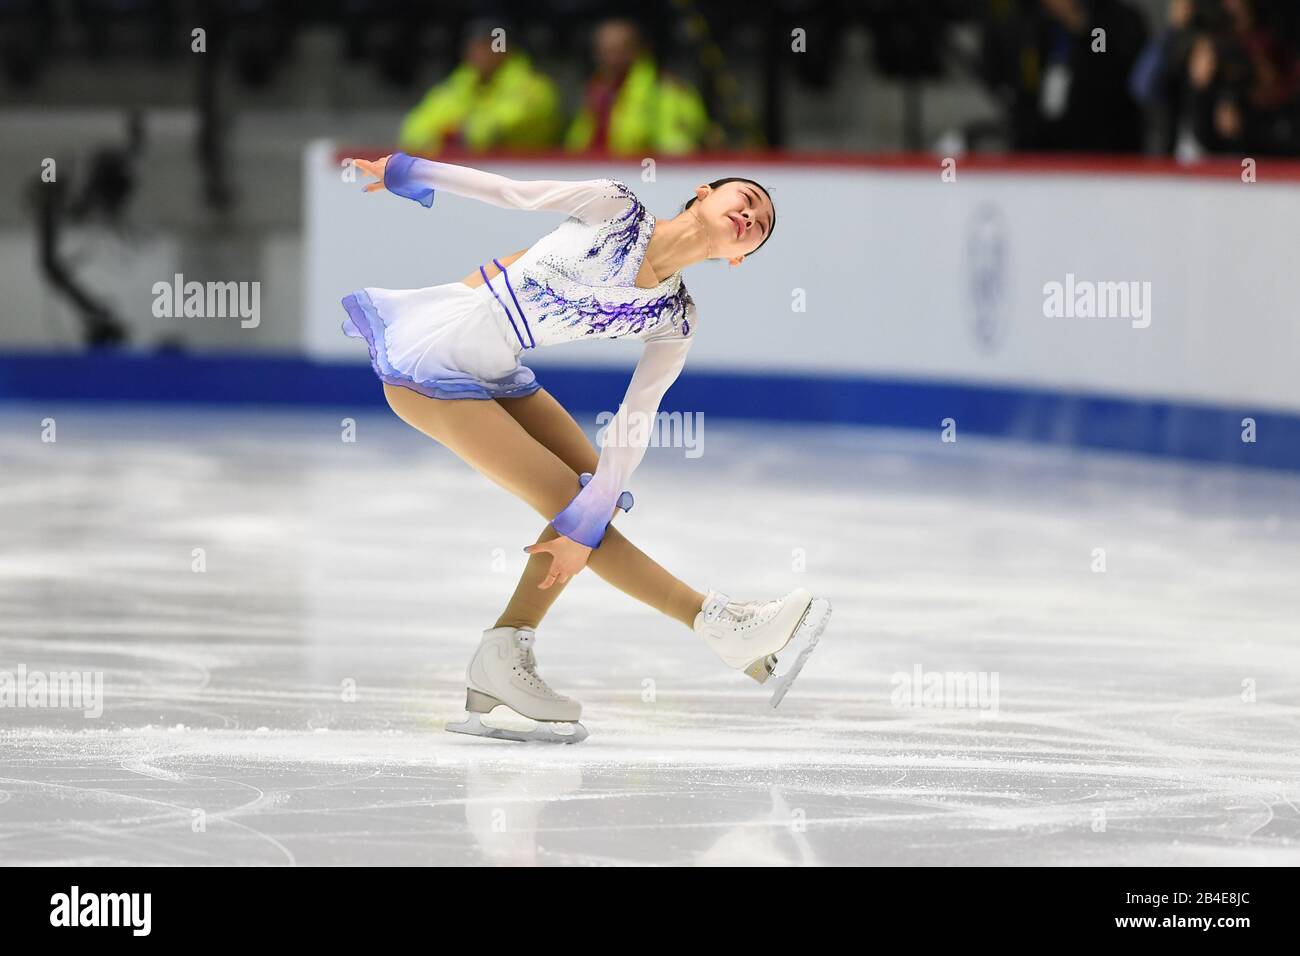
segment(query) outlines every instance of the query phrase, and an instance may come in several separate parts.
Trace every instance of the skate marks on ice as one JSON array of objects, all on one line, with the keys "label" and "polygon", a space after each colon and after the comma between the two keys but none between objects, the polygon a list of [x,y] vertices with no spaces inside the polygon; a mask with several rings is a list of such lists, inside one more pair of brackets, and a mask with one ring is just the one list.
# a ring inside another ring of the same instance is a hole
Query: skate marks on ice
[{"label": "skate marks on ice", "polygon": [[[774,712],[766,688],[722,667],[684,628],[661,620],[588,575],[574,582],[538,634],[542,670],[557,689],[583,700],[590,738],[579,747],[544,747],[442,733],[462,712],[465,664],[523,563],[493,563],[536,537],[537,517],[396,422],[360,416],[356,445],[338,442],[338,413],[135,412],[60,410],[57,446],[31,440],[42,414],[0,411],[0,450],[9,489],[0,510],[0,670],[95,671],[104,677],[103,715],[65,708],[0,708],[0,855],[6,863],[410,863],[1147,864],[1299,862],[1300,599],[1292,580],[1300,559],[1300,483],[1292,478],[967,442],[941,449],[928,439],[851,429],[711,427],[709,454],[686,462],[659,448],[643,464],[641,512],[619,517],[627,536],[684,578],[756,598],[789,590],[793,549],[804,559],[801,584],[835,602],[834,620],[792,692]],[[900,704],[898,679],[917,670],[998,675],[995,711]],[[1093,549],[1105,548],[1106,573],[1090,570]],[[792,475],[790,457],[822,466]],[[191,570],[200,547],[207,570]]]},{"label": "skate marks on ice", "polygon": [[1239,721],[1224,701],[1146,703],[1119,698],[1069,707],[1050,686],[1041,699],[1007,697],[997,721],[898,712],[885,703],[866,706],[836,686],[774,714],[743,685],[723,694],[666,691],[652,710],[628,695],[589,695],[598,730],[582,747],[552,747],[443,735],[438,722],[457,708],[453,682],[444,692],[380,710],[406,729],[348,730],[346,713],[321,715],[340,729],[121,728],[101,731],[0,731],[0,842],[8,863],[473,864],[784,864],[1101,863],[1295,862],[1299,829],[1294,745],[1260,747],[1260,736],[1282,743],[1296,716],[1283,710]]},{"label": "skate marks on ice", "polygon": [[[746,728],[714,743],[656,726],[653,744],[626,739],[615,720],[609,734],[572,749],[467,740],[462,748],[430,746],[445,736],[431,733],[215,735],[161,731],[154,750],[140,747],[149,734],[118,734],[102,756],[35,766],[8,758],[0,807],[0,838],[7,862],[76,863],[444,864],[496,862],[564,864],[817,863],[1136,863],[1157,859],[1169,864],[1216,860],[1268,863],[1295,862],[1295,795],[1233,767],[1169,767],[1167,756],[1131,749],[1086,768],[1074,733],[1053,740],[1040,729],[1017,728],[978,744],[919,725],[891,734],[860,755],[820,749],[804,735],[792,734],[802,754],[772,746],[746,754],[734,744]],[[46,752],[88,752],[89,734],[45,743]],[[1106,813],[1106,832],[1091,830],[1098,809]],[[203,832],[193,832],[196,809],[207,814]]]},{"label": "skate marks on ice", "polygon": [[[691,863],[697,860],[733,861],[740,851],[751,862],[812,862],[815,858],[797,814],[783,811],[780,791],[746,784],[746,794],[735,794],[714,771],[675,767],[666,762],[553,760],[537,752],[575,754],[576,748],[514,748],[515,758],[481,750],[499,742],[469,742],[468,748],[437,748],[441,738],[426,734],[237,734],[170,730],[29,737],[35,751],[4,746],[17,765],[3,773],[0,836],[8,864],[214,864],[234,862],[263,865],[544,863],[549,864]],[[65,755],[57,761],[40,757],[57,751]]]}]

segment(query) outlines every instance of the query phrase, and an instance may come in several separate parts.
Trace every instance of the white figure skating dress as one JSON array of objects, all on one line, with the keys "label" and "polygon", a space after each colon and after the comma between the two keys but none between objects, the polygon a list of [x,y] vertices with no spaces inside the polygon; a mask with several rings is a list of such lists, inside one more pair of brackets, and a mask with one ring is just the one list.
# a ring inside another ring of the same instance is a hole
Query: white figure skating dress
[{"label": "white figure skating dress", "polygon": [[375,372],[382,381],[440,400],[522,397],[540,388],[532,371],[518,361],[525,350],[587,338],[639,338],[645,348],[615,419],[609,423],[595,476],[584,476],[576,498],[551,522],[558,532],[593,548],[599,544],[616,506],[630,509],[632,496],[624,490],[649,441],[648,423],[657,413],[660,400],[682,368],[698,323],[694,304],[677,272],[649,290],[635,285],[656,221],[626,185],[614,180],[521,182],[473,169],[395,153],[387,161],[383,180],[387,190],[430,207],[438,189],[506,208],[560,211],[569,217],[507,268],[490,281],[480,266],[485,285],[473,289],[460,281],[414,290],[361,289],[344,298],[344,334],[366,340]]}]

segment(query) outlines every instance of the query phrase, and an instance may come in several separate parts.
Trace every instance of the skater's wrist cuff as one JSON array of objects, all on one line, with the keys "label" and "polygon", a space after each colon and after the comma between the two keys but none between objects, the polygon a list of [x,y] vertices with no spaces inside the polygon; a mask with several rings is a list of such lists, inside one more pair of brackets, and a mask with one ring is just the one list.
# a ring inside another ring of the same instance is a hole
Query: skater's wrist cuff
[{"label": "skater's wrist cuff", "polygon": [[420,160],[403,152],[397,152],[390,156],[385,165],[383,181],[386,188],[396,195],[416,201],[427,208],[432,206],[435,193],[433,188],[416,180],[413,174],[413,168]]},{"label": "skater's wrist cuff", "polygon": [[592,473],[583,473],[579,479],[582,488],[566,508],[552,519],[552,525],[559,533],[592,548],[599,546],[616,507],[628,512],[635,501],[629,491],[622,491],[615,500],[613,495],[592,484]]},{"label": "skater's wrist cuff", "polygon": [[[630,491],[624,490],[619,495],[615,504],[616,507],[622,509],[625,513],[629,512],[634,503],[634,499]],[[584,488],[589,484],[593,477],[593,474],[584,472],[579,477],[580,486]]]}]

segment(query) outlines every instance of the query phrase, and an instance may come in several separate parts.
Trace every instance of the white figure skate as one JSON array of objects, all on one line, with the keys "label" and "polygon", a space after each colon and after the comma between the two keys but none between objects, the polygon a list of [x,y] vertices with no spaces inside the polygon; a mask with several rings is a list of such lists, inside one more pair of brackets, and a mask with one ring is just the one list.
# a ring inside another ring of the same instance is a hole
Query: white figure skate
[{"label": "white figure skate", "polygon": [[[694,622],[694,631],[731,667],[742,670],[758,683],[765,683],[775,675],[770,704],[774,709],[779,705],[815,647],[829,619],[831,609],[828,601],[814,598],[807,590],[797,589],[782,599],[765,602],[734,602],[724,594],[711,590]],[[776,674],[777,654],[790,664],[782,673]]]},{"label": "white figure skate", "polygon": [[[578,743],[586,738],[587,730],[577,721],[581,714],[581,703],[553,692],[537,673],[533,645],[535,634],[534,630],[499,627],[484,631],[479,647],[467,669],[467,718],[461,722],[447,724],[445,729],[450,732],[500,739],[557,743]],[[504,707],[536,724],[529,729],[520,730],[486,724],[482,719],[500,707]]]}]

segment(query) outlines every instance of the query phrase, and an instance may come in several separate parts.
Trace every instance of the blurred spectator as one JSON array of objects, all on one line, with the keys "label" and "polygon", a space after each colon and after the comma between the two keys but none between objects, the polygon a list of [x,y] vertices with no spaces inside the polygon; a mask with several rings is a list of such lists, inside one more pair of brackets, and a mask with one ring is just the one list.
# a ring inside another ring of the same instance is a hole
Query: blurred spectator
[{"label": "blurred spectator", "polygon": [[125,215],[138,179],[136,169],[145,141],[145,127],[142,113],[133,110],[126,116],[126,137],[123,143],[95,149],[91,155],[88,170],[76,192],[61,178],[46,182],[39,174],[33,179],[30,194],[35,206],[39,244],[39,264],[48,284],[74,308],[86,346],[97,348],[122,344],[128,339],[127,327],[108,302],[97,295],[77,274],[84,257],[65,255],[62,241],[68,230],[98,222],[119,233],[125,232]]},{"label": "blurred spectator", "polygon": [[985,25],[984,80],[1010,104],[1013,149],[1121,152],[1141,151],[1144,141],[1142,114],[1129,89],[1128,80],[1146,38],[1146,25],[1140,13],[1125,0],[1023,0],[1018,4],[996,4]]},{"label": "blurred spectator", "polygon": [[1196,4],[1195,0],[1169,0],[1165,24],[1154,39],[1144,49],[1135,65],[1130,81],[1130,88],[1136,100],[1151,112],[1153,120],[1164,126],[1157,135],[1160,152],[1171,153],[1176,150],[1178,140],[1184,135],[1184,118],[1187,102],[1187,79],[1189,59],[1195,37],[1192,27]]},{"label": "blurred spectator", "polygon": [[707,111],[699,94],[691,87],[659,71],[651,54],[646,50],[640,28],[628,19],[612,19],[599,24],[592,35],[596,71],[588,83],[582,107],[568,129],[565,144],[569,150],[595,150],[627,155],[650,152],[685,153],[698,148],[709,126]]},{"label": "blurred spectator", "polygon": [[1295,52],[1273,29],[1259,20],[1255,0],[1218,0],[1203,5],[1200,17],[1193,16],[1191,26],[1195,32],[1188,51],[1186,67],[1186,91],[1178,146],[1181,155],[1194,156],[1198,151],[1242,153],[1293,153],[1298,146],[1294,113],[1298,76]]},{"label": "blurred spectator", "polygon": [[[508,46],[503,52],[495,52],[492,31],[501,27],[500,20],[475,22],[467,30],[463,53],[464,61],[441,83],[432,88],[404,120],[399,135],[399,146],[412,151],[436,152],[445,147],[462,147],[478,151],[494,148],[535,149],[558,145],[562,124],[559,96],[551,79],[534,69],[529,55]],[[512,44],[515,32],[506,31],[505,35]]]}]

